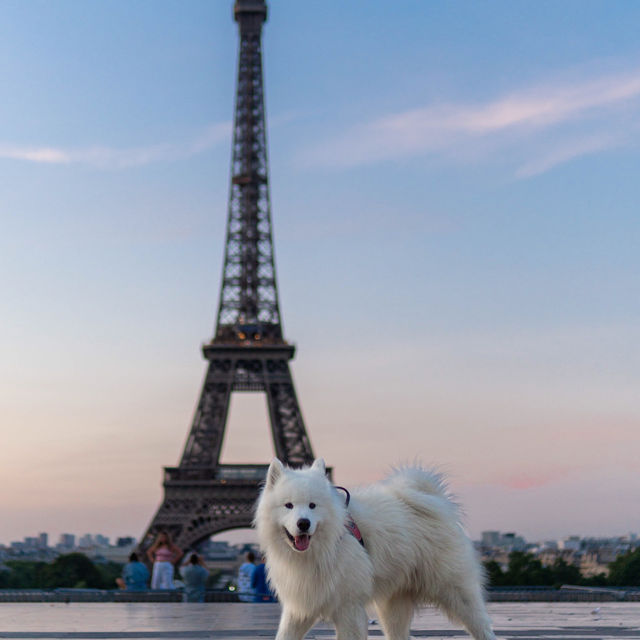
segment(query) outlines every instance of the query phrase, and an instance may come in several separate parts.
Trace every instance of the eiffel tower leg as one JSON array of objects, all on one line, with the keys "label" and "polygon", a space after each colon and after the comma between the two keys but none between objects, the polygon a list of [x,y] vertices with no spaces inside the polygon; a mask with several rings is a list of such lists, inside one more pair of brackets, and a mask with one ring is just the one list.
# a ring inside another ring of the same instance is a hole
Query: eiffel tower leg
[{"label": "eiffel tower leg", "polygon": [[[193,531],[203,527],[211,529],[213,533],[229,528],[226,516],[235,515],[226,506],[227,496],[221,496],[216,489],[220,483],[215,476],[227,419],[234,376],[232,361],[228,358],[211,358],[190,432],[183,453],[179,469],[165,468],[164,489],[164,498],[146,533],[141,546],[148,546],[157,533],[163,530],[169,532],[176,544],[190,546],[194,540]],[[250,499],[238,494],[238,510],[235,516],[246,510],[245,501],[256,498],[253,492]],[[251,517],[240,517],[241,526],[250,526]]]},{"label": "eiffel tower leg", "polygon": [[214,467],[218,462],[226,424],[234,378],[233,363],[229,358],[212,358],[210,362],[198,405],[180,464],[180,466]]},{"label": "eiffel tower leg", "polygon": [[306,431],[287,359],[267,360],[266,377],[266,390],[272,431],[277,457],[290,466],[299,467],[311,463],[314,458],[310,442]]}]

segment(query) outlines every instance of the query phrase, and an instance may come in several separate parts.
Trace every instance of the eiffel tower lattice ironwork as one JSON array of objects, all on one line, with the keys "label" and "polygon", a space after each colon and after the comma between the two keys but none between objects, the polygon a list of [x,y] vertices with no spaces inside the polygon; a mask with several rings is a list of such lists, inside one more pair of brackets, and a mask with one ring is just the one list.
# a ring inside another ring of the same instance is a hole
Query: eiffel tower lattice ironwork
[{"label": "eiffel tower lattice ironwork", "polygon": [[240,40],[233,140],[231,180],[225,254],[215,336],[202,350],[209,363],[200,398],[179,466],[164,468],[164,498],[141,543],[143,549],[158,531],[167,530],[182,549],[196,546],[217,532],[251,525],[254,504],[268,465],[220,465],[220,455],[232,392],[265,392],[276,455],[290,466],[300,466],[313,460],[312,448],[304,425],[289,366],[295,348],[284,340],[277,291],[271,223],[262,70],[261,31],[267,16],[266,0],[236,0],[233,15],[238,24]]}]

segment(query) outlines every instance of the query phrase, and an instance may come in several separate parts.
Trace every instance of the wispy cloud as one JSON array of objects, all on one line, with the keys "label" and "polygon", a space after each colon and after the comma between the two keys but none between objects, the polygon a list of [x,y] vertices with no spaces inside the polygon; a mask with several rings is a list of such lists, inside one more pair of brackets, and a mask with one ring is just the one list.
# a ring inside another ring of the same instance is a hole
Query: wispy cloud
[{"label": "wispy cloud", "polygon": [[516,177],[525,178],[544,173],[556,166],[567,162],[575,158],[624,145],[626,140],[619,135],[611,134],[601,134],[567,141],[553,146],[546,152],[542,153],[521,165],[516,172]]},{"label": "wispy cloud", "polygon": [[[527,177],[547,170],[556,165],[582,155],[629,143],[629,138],[621,135],[621,118],[637,118],[640,113],[640,68],[630,73],[604,76],[585,81],[541,86],[519,90],[483,103],[430,105],[381,117],[353,127],[337,138],[331,139],[304,153],[303,160],[309,164],[341,167],[362,165],[420,155],[439,154],[450,159],[484,158],[493,153],[503,153],[517,144],[521,147],[513,156],[518,177]],[[552,134],[549,140],[541,145],[540,134]],[[530,147],[521,145],[531,141]]]},{"label": "wispy cloud", "polygon": [[60,149],[45,147],[25,147],[6,145],[0,145],[0,157],[4,158],[29,161],[38,163],[53,164],[65,164],[71,162],[67,151]]},{"label": "wispy cloud", "polygon": [[232,123],[224,122],[210,125],[191,140],[184,143],[169,144],[165,143],[139,147],[121,148],[102,146],[96,146],[81,148],[64,148],[25,146],[0,144],[0,158],[19,160],[37,163],[62,165],[69,164],[80,164],[105,169],[122,169],[147,165],[158,162],[167,162],[187,158],[206,151],[229,138]]}]

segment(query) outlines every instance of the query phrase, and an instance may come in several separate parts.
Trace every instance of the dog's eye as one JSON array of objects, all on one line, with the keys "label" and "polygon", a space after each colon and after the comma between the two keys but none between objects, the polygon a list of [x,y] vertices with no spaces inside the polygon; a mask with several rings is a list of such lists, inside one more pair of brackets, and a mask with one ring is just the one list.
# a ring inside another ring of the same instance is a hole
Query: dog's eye
[{"label": "dog's eye", "polygon": [[293,504],[289,502],[284,505],[285,507],[285,508],[289,509],[293,509]]},{"label": "dog's eye", "polygon": [[308,504],[310,509],[314,509],[316,508],[316,504],[312,502]]}]

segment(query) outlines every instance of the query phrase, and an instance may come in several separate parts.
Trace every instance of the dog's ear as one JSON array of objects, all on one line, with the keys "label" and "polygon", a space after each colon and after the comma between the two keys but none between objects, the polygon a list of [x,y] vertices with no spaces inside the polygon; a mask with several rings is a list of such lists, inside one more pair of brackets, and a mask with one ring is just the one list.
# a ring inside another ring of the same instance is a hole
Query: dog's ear
[{"label": "dog's ear", "polygon": [[323,476],[326,475],[326,466],[325,461],[321,458],[317,458],[319,459],[314,460],[313,465],[312,463],[311,469],[316,471],[322,474]]},{"label": "dog's ear", "polygon": [[283,474],[284,470],[284,466],[278,458],[274,458],[271,463],[268,469],[267,473],[266,486],[270,488],[274,485],[278,478]]}]

